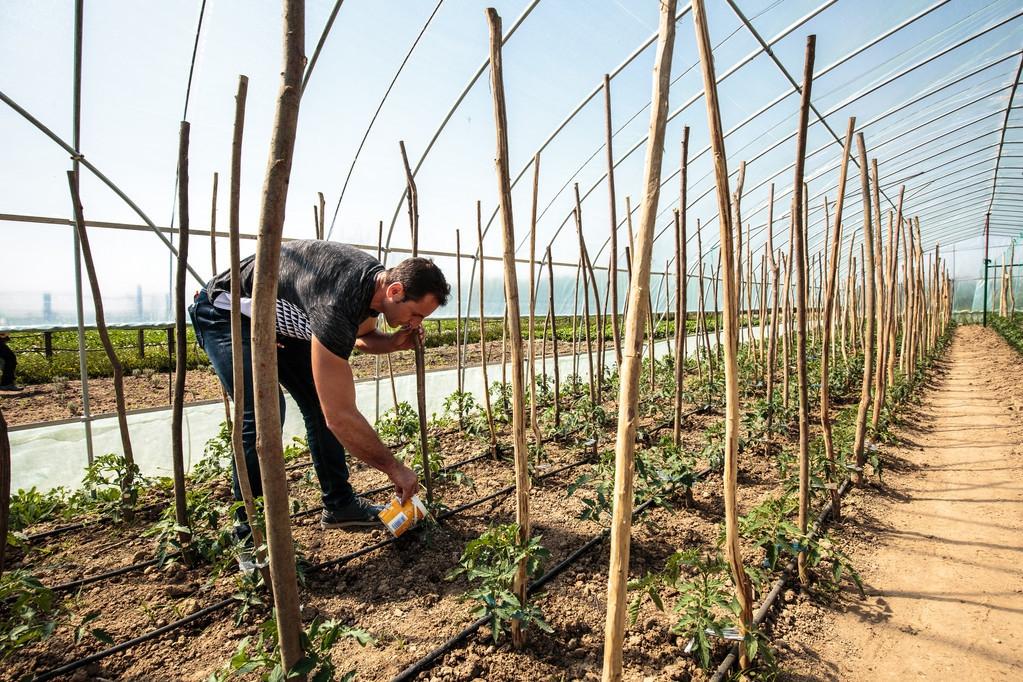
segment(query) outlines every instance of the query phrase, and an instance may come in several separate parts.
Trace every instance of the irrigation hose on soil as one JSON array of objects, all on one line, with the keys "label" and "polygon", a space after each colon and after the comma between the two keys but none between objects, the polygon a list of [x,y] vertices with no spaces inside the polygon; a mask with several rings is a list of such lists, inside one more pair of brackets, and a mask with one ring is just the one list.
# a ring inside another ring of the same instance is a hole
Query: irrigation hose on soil
[{"label": "irrigation hose on soil", "polygon": [[[107,571],[53,586],[49,589],[54,592],[64,592],[122,575],[159,564],[163,561],[179,557],[182,552],[175,552],[164,557],[151,559]],[[489,451],[443,468],[442,471],[456,469],[467,464],[489,457]],[[295,513],[290,517],[294,519],[310,515],[322,510],[322,506]],[[366,495],[377,494],[389,490],[392,486],[386,485],[365,492]]]},{"label": "irrigation hose on soil", "polygon": [[[423,671],[428,670],[442,656],[466,640],[490,620],[489,616],[483,616],[449,639],[394,677],[390,682],[407,682]],[[559,575],[588,551],[605,540],[610,529],[604,529],[570,554],[564,559],[529,585],[528,593],[533,594]],[[654,504],[652,499],[639,504],[633,511],[633,518]],[[708,467],[695,475],[695,480],[702,480],[714,470]]]},{"label": "irrigation hose on soil", "polygon": [[[786,566],[782,574],[775,582],[761,605],[754,614],[753,625],[758,626],[764,622],[785,585],[796,569],[796,561],[792,560]],[[738,659],[738,653],[739,645],[736,643],[731,646],[728,654],[719,666],[710,682],[721,682],[725,680]],[[822,510],[809,534],[810,539],[815,538],[825,526],[833,511],[833,504],[829,501]],[[851,487],[853,482],[847,477],[838,489],[839,500],[843,498]]]},{"label": "irrigation hose on soil", "polygon": [[[155,639],[167,633],[236,603],[235,598],[226,598],[185,617],[120,644],[44,672],[33,678],[33,682],[40,682],[53,679],[116,654],[130,649],[139,644]],[[306,572],[312,573],[318,572],[330,567],[340,565],[398,541],[398,537],[392,537],[334,559],[311,566]],[[511,485],[473,501],[443,512],[437,516],[438,520],[450,517],[500,496],[514,491],[515,486]],[[586,457],[575,462],[555,468],[535,478],[541,480],[590,462],[590,458]]]}]

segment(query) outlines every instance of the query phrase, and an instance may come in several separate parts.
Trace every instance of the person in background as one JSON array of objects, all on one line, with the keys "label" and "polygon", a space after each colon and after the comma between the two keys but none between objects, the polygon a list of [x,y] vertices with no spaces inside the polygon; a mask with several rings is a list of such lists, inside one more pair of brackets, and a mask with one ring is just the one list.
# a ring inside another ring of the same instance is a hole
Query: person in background
[{"label": "person in background", "polygon": [[0,373],[0,391],[7,392],[20,392],[23,388],[15,384],[15,376],[17,364],[17,359],[13,351],[9,348],[8,343],[10,339],[9,334],[0,331],[0,365],[2,365],[2,373]]}]

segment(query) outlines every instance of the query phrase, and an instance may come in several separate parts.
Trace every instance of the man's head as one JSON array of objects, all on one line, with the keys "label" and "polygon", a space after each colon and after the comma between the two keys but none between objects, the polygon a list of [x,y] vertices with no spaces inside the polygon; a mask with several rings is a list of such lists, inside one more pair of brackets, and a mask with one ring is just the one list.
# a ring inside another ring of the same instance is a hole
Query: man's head
[{"label": "man's head", "polygon": [[377,308],[384,316],[390,326],[395,327],[407,326],[415,328],[421,325],[423,319],[431,314],[439,307],[445,305],[450,294],[450,288],[442,272],[431,259],[419,258],[409,258],[383,273],[383,294]]}]

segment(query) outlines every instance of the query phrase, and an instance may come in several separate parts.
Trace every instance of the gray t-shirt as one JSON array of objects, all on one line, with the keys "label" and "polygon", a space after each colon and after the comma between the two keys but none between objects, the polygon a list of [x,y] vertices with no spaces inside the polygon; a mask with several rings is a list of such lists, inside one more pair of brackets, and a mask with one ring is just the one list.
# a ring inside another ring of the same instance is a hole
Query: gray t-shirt
[{"label": "gray t-shirt", "polygon": [[[313,335],[333,353],[347,360],[354,346],[357,331],[362,322],[380,314],[369,307],[375,288],[375,277],[384,268],[377,259],[354,247],[336,242],[313,240],[296,240],[282,243],[278,284],[276,325],[278,334],[288,337],[310,340]],[[216,306],[219,296],[230,292],[230,270],[215,276],[207,286],[207,295]],[[241,297],[251,298],[254,267],[254,255],[241,261]]]}]

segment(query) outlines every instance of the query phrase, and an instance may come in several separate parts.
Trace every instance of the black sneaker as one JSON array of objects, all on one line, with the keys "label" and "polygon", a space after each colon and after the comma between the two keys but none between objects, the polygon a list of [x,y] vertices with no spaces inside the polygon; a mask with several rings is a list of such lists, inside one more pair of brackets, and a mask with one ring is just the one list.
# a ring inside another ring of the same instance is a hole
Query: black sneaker
[{"label": "black sneaker", "polygon": [[5,392],[19,392],[23,391],[23,387],[19,385],[13,384],[8,384],[0,386],[0,391]]},{"label": "black sneaker", "polygon": [[371,527],[381,523],[377,515],[385,508],[374,504],[364,498],[356,496],[348,505],[334,510],[325,509],[322,511],[320,525],[322,529],[362,527]]}]

